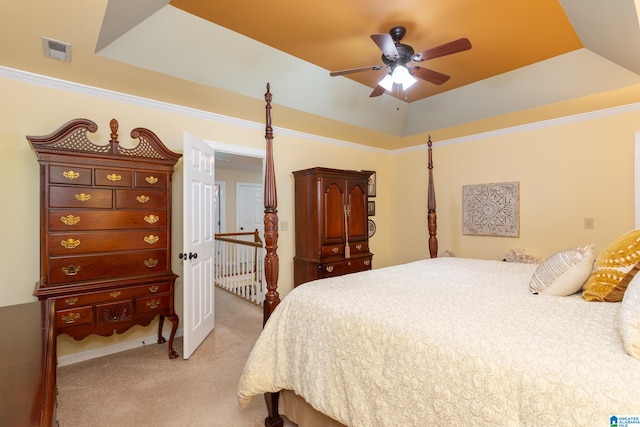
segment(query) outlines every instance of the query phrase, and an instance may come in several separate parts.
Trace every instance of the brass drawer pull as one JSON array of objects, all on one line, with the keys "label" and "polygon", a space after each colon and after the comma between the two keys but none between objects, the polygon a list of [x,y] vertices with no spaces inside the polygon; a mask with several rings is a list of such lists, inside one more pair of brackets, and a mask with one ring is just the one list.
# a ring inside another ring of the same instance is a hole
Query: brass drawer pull
[{"label": "brass drawer pull", "polygon": [[91,196],[89,194],[81,193],[82,194],[77,194],[75,195],[75,199],[81,202],[84,202],[90,200]]},{"label": "brass drawer pull", "polygon": [[159,286],[157,285],[153,285],[148,288],[150,293],[155,293],[159,290]]},{"label": "brass drawer pull", "polygon": [[150,268],[153,268],[157,266],[160,260],[151,258],[150,259],[144,260],[144,265]]},{"label": "brass drawer pull", "polygon": [[114,298],[116,298],[121,295],[121,291],[113,291],[109,293],[110,296]]},{"label": "brass drawer pull", "polygon": [[158,299],[153,299],[148,301],[147,300],[146,305],[147,307],[153,309],[157,308],[160,304],[161,301]]},{"label": "brass drawer pull", "polygon": [[365,260],[364,263],[364,265],[369,266],[370,264],[370,260]]},{"label": "brass drawer pull", "polygon": [[145,181],[149,183],[150,184],[156,184],[158,182],[158,178],[157,178],[153,176],[147,176],[146,178],[145,176]]},{"label": "brass drawer pull", "polygon": [[334,266],[330,265],[331,266],[326,266],[326,271],[330,273],[334,270]]},{"label": "brass drawer pull", "polygon": [[75,240],[71,238],[69,238],[69,239],[61,241],[61,246],[62,246],[67,249],[74,249],[80,245],[80,240]]},{"label": "brass drawer pull", "polygon": [[144,221],[150,224],[154,224],[159,221],[159,217],[155,215],[147,215],[149,216],[144,216]]},{"label": "brass drawer pull", "polygon": [[73,180],[79,178],[80,174],[71,170],[63,172],[63,176],[68,179],[71,180]]},{"label": "brass drawer pull", "polygon": [[64,274],[68,276],[73,276],[77,275],[81,268],[80,266],[75,266],[71,265],[67,267],[62,267],[61,269]]},{"label": "brass drawer pull", "polygon": [[72,324],[76,322],[80,317],[80,313],[76,313],[70,312],[69,313],[61,316],[61,320],[66,324]]},{"label": "brass drawer pull", "polygon": [[140,195],[136,197],[136,199],[139,203],[143,204],[147,203],[150,199],[151,198],[145,195]]},{"label": "brass drawer pull", "polygon": [[144,239],[145,242],[151,245],[156,243],[159,241],[159,237],[154,235],[148,235],[150,236],[145,236]]},{"label": "brass drawer pull", "polygon": [[66,225],[71,226],[75,225],[80,222],[80,218],[78,215],[78,217],[71,215],[69,215],[65,217],[64,216],[60,219],[62,223],[64,223]]},{"label": "brass drawer pull", "polygon": [[334,247],[333,249],[332,247],[332,251],[335,255],[335,253],[338,253],[339,249],[338,247]]},{"label": "brass drawer pull", "polygon": [[356,247],[357,250],[361,250],[362,249],[362,245],[361,244],[357,244]]},{"label": "brass drawer pull", "polygon": [[116,182],[121,180],[122,178],[122,176],[114,173],[115,174],[109,174],[107,175],[107,179],[113,182]]},{"label": "brass drawer pull", "polygon": [[67,298],[63,301],[65,302],[67,306],[72,306],[76,304],[78,300],[78,298],[76,297],[71,297]]}]

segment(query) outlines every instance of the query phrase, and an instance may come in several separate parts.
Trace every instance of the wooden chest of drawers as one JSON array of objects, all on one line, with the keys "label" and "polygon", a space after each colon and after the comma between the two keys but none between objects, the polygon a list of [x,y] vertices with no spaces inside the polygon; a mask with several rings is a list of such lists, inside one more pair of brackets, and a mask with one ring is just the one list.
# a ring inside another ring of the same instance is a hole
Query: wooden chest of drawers
[{"label": "wooden chest of drawers", "polygon": [[173,349],[173,339],[179,323],[174,310],[174,284],[177,276],[171,273],[171,174],[180,155],[169,151],[153,132],[140,128],[132,130],[131,136],[140,140],[135,148],[123,148],[117,139],[118,122],[111,120],[111,139],[108,145],[96,145],[87,138],[87,132],[96,132],[97,126],[87,119],[77,119],[69,122],[53,133],[42,137],[27,137],[37,154],[41,172],[41,232],[40,277],[35,293],[38,298],[54,301],[57,332],[81,339],[90,334],[110,335],[123,332],[135,325],[149,325],[156,316],[161,316],[157,342],[166,342],[161,333],[165,316],[173,323],[169,341],[169,356],[173,358],[178,356]]}]

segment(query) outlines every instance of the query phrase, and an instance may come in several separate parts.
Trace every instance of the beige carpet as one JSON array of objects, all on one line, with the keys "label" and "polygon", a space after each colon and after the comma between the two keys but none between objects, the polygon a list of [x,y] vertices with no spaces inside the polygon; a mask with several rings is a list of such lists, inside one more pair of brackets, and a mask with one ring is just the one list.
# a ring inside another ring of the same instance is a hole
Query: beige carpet
[{"label": "beige carpet", "polygon": [[[255,398],[249,407],[243,410],[239,408],[236,397],[237,386],[244,363],[261,329],[262,308],[216,288],[215,328],[189,360],[180,359],[168,360],[166,344],[154,344],[108,356],[58,368],[58,419],[60,427],[99,427],[103,426],[136,427],[254,427],[264,426],[266,408],[263,397]],[[182,355],[182,338],[175,340],[174,348]],[[285,427],[296,426],[285,419]]]}]

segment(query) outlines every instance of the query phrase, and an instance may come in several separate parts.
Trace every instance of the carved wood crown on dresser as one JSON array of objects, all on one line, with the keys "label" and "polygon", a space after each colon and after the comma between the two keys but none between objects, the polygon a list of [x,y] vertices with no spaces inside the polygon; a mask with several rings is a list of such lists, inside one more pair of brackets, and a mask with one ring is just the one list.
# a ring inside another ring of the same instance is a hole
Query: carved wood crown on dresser
[{"label": "carved wood crown on dresser", "polygon": [[34,294],[40,299],[54,300],[57,334],[65,333],[79,340],[91,334],[108,335],[124,332],[135,325],[149,325],[156,316],[160,315],[158,343],[166,342],[162,332],[164,317],[168,318],[172,324],[168,347],[170,359],[179,356],[172,347],[179,320],[174,310],[174,284],[177,277],[171,270],[171,175],[180,155],[169,150],[154,133],[147,129],[135,128],[130,135],[140,141],[132,148],[122,147],[118,140],[118,122],[113,118],[110,123],[110,142],[105,145],[96,145],[88,139],[87,132],[96,133],[97,125],[88,119],[76,119],[68,122],[47,136],[26,136],[37,155],[40,166],[41,210],[40,278]]}]

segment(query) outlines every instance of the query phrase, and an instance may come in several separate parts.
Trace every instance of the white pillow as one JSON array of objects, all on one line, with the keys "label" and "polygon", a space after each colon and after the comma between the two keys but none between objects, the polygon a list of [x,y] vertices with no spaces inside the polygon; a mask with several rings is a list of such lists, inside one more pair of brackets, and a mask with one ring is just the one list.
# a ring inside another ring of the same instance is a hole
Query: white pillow
[{"label": "white pillow", "polygon": [[559,296],[566,296],[571,295],[581,290],[584,284],[592,272],[594,260],[594,244],[583,246],[558,252],[549,257],[540,264],[533,275],[529,288],[532,293]]},{"label": "white pillow", "polygon": [[619,325],[625,351],[630,355],[640,360],[640,274],[636,274],[629,284],[624,294],[619,311]]}]

